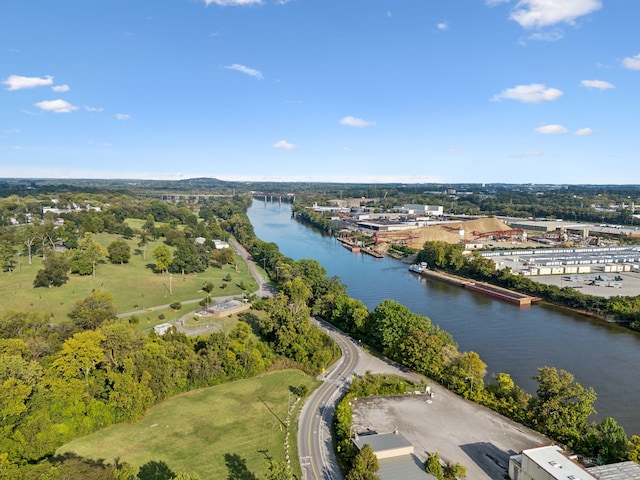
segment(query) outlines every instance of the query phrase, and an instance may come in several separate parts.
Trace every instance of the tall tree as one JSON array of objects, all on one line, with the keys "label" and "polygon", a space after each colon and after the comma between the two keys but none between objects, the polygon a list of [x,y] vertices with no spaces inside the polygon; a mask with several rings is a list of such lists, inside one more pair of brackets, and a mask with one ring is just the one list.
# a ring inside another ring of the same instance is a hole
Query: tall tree
[{"label": "tall tree", "polygon": [[537,397],[533,398],[531,404],[532,420],[535,427],[540,431],[549,435],[557,440],[572,446],[577,442],[586,431],[588,417],[596,412],[593,405],[596,399],[596,392],[591,388],[585,388],[579,383],[574,380],[574,376],[567,371],[550,367],[541,367],[533,378],[538,381]]},{"label": "tall tree", "polygon": [[57,371],[63,379],[80,378],[88,383],[91,374],[98,364],[104,361],[104,352],[100,345],[104,338],[102,334],[96,331],[92,330],[78,333],[64,343],[62,349],[52,364],[52,368]]},{"label": "tall tree", "polygon": [[430,454],[425,462],[425,468],[426,472],[432,475],[439,480],[444,480],[444,472],[440,460],[438,452]]},{"label": "tall tree", "polygon": [[155,260],[155,271],[163,273],[167,272],[173,260],[173,256],[171,250],[167,245],[162,244],[153,249],[153,256]]},{"label": "tall tree", "polygon": [[117,239],[108,245],[107,249],[110,261],[113,263],[119,263],[121,264],[128,263],[131,255],[131,249],[129,245],[126,241],[121,239]]},{"label": "tall tree", "polygon": [[78,273],[81,275],[87,275],[91,274],[95,279],[96,264],[105,259],[108,254],[108,251],[96,241],[91,233],[85,233],[85,235],[78,243],[78,248],[71,252],[70,259],[71,269],[72,273]]},{"label": "tall tree", "polygon": [[38,233],[33,225],[27,225],[20,228],[18,235],[23,244],[27,247],[28,257],[28,263],[32,265],[33,246],[39,237]]},{"label": "tall tree", "polygon": [[209,254],[190,241],[185,241],[179,243],[174,253],[173,260],[170,265],[169,270],[175,273],[182,273],[183,275],[187,273],[202,272],[208,267],[209,259]]},{"label": "tall tree", "polygon": [[34,281],[34,287],[49,287],[47,288],[62,286],[67,282],[70,269],[69,263],[65,255],[60,253],[55,253],[48,256],[46,260],[43,263],[44,268],[39,270]]},{"label": "tall tree", "polygon": [[16,256],[15,258],[16,251],[14,247],[8,241],[4,241],[0,243],[0,268],[2,268],[2,271],[12,273],[17,263]]},{"label": "tall tree", "polygon": [[68,315],[72,320],[75,325],[84,330],[92,330],[97,328],[105,322],[116,318],[116,310],[114,305],[113,296],[109,293],[96,290],[89,296],[82,300],[77,301],[71,311]]},{"label": "tall tree", "polygon": [[369,444],[365,444],[360,450],[353,460],[352,468],[346,478],[348,480],[363,479],[368,479],[373,480],[379,478],[375,473],[379,470],[379,466],[377,458],[373,450]]},{"label": "tall tree", "polygon": [[623,461],[627,456],[628,445],[629,441],[623,427],[618,424],[613,418],[607,417],[597,424],[590,425],[586,436],[582,440],[579,448],[591,457],[596,459],[600,464],[608,464]]},{"label": "tall tree", "polygon": [[140,240],[137,245],[137,246],[142,248],[142,255],[143,259],[146,259],[146,248],[149,242],[150,235],[147,231],[143,230],[139,232],[139,236]]}]

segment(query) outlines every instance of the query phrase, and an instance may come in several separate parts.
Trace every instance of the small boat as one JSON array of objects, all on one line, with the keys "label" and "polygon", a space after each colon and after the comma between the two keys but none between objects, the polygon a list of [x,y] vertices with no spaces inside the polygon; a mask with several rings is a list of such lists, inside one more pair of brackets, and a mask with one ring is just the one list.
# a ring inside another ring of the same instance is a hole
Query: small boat
[{"label": "small boat", "polygon": [[418,264],[413,264],[409,266],[409,270],[416,273],[421,273],[427,270],[428,266],[426,262],[422,262]]}]

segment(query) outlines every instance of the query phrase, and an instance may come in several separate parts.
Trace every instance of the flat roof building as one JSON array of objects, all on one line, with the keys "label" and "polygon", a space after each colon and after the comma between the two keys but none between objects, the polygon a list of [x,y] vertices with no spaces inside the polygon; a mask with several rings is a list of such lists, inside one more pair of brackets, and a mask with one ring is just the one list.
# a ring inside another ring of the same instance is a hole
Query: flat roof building
[{"label": "flat roof building", "polygon": [[559,447],[555,445],[546,446],[523,450],[521,454],[510,457],[509,464],[509,478],[512,480],[597,480],[597,477],[592,475],[574,459],[570,457]]},{"label": "flat roof building", "polygon": [[414,455],[414,447],[404,436],[398,433],[386,433],[382,434],[356,435],[353,441],[359,450],[368,444],[372,449],[378,460],[379,469],[376,473],[381,480],[438,480],[433,476],[425,472],[424,464]]},{"label": "flat roof building", "polygon": [[586,469],[599,480],[640,480],[640,465],[632,461],[626,461],[613,464],[593,467]]}]

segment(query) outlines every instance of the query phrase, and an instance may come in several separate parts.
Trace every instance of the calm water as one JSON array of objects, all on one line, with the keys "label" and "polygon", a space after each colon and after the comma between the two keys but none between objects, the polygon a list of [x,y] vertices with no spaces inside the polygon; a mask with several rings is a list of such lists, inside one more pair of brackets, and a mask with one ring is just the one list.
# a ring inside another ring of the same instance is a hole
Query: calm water
[{"label": "calm water", "polygon": [[531,378],[541,366],[557,367],[571,372],[582,385],[593,387],[599,396],[595,404],[598,414],[595,420],[610,416],[623,426],[629,436],[640,433],[640,383],[636,380],[640,357],[640,334],[564,311],[537,305],[523,308],[444,283],[423,279],[407,270],[407,264],[388,258],[378,259],[362,254],[353,254],[341,246],[337,241],[293,220],[289,204],[267,203],[255,200],[248,213],[257,236],[266,242],[275,242],[283,254],[294,259],[311,258],[322,264],[330,277],[336,275],[348,286],[349,295],[364,302],[371,310],[383,300],[392,298],[415,312],[424,315],[453,335],[462,351],[475,350],[488,365],[488,380],[493,373],[506,372],[525,390],[534,393],[537,385]]}]

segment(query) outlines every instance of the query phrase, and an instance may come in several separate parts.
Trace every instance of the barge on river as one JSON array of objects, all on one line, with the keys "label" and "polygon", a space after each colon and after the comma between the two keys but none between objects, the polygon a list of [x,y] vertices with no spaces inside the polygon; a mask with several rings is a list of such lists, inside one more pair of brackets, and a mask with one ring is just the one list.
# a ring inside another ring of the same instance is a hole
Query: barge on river
[{"label": "barge on river", "polygon": [[[431,270],[425,268],[420,271],[420,275],[449,283],[480,293],[487,295],[516,304],[520,306],[530,306],[533,302],[541,300],[540,298],[527,295],[504,288],[481,282],[478,282],[453,275],[448,274]],[[415,272],[416,270],[409,268]]]}]

